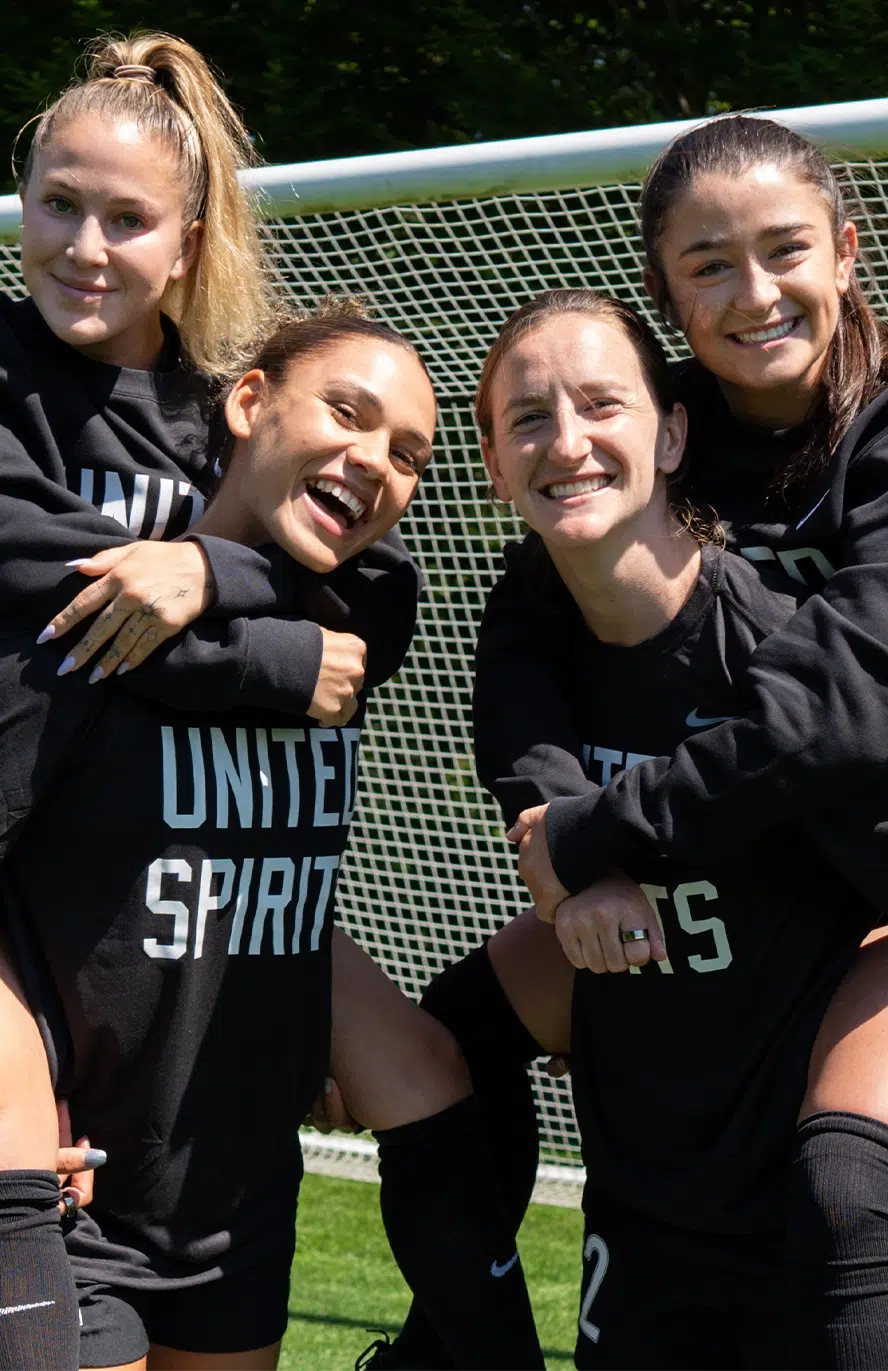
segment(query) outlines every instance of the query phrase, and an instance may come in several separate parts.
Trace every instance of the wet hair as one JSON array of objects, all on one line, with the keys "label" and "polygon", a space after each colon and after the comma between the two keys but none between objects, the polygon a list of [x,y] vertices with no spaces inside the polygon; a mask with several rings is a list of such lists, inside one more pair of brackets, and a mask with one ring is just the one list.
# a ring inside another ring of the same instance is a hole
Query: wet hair
[{"label": "wet hair", "polygon": [[245,128],[201,54],[184,41],[163,33],[143,32],[124,38],[104,35],[89,45],[86,78],[70,86],[38,119],[18,182],[24,191],[44,150],[58,131],[80,116],[93,116],[109,122],[131,122],[172,155],[184,192],[183,229],[200,220],[201,240],[194,264],[183,280],[169,283],[160,305],[178,326],[184,350],[194,365],[212,376],[234,375],[257,337],[265,336],[275,317],[271,288],[253,208],[237,180],[237,169],[257,162]]},{"label": "wet hair", "polygon": [[[476,391],[474,403],[476,421],[482,435],[489,440],[493,431],[491,392],[496,371],[506,355],[520,340],[549,320],[567,315],[582,315],[602,320],[620,330],[635,350],[644,375],[662,415],[671,413],[678,400],[675,380],[664,349],[653,330],[636,310],[624,302],[588,288],[568,289],[547,290],[516,310],[505,322],[485,359]],[[681,492],[681,483],[685,468],[684,459],[678,470],[667,477],[670,506],[679,524],[703,542],[724,540],[713,511],[710,518],[693,506]]]},{"label": "wet hair", "polygon": [[[711,172],[737,177],[760,165],[777,166],[815,188],[826,204],[837,249],[840,233],[849,216],[841,185],[822,153],[801,135],[773,120],[739,114],[715,117],[679,136],[662,151],[647,174],[640,198],[640,226],[655,302],[668,328],[676,329],[675,312],[659,250],[667,213],[689,189],[697,176]],[[801,444],[787,464],[775,476],[775,488],[784,493],[826,466],[855,416],[888,384],[888,328],[874,313],[855,274],[846,293],[839,298],[838,325],[829,346],[820,388],[807,419]]]}]

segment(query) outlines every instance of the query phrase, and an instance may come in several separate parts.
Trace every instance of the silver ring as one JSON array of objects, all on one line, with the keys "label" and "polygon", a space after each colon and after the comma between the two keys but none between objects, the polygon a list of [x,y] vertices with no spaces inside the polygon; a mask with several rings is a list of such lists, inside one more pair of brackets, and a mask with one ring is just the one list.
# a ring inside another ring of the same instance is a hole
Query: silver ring
[{"label": "silver ring", "polygon": [[646,929],[642,928],[640,929],[620,930],[620,939],[623,944],[638,942],[648,940],[649,935]]}]

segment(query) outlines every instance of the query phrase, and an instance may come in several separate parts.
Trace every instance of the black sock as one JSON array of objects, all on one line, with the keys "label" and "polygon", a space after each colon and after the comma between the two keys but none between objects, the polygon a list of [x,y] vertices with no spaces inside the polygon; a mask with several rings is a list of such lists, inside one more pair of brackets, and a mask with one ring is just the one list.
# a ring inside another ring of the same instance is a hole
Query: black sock
[{"label": "black sock", "polygon": [[5,1371],[76,1371],[79,1364],[79,1327],[77,1299],[73,1275],[65,1249],[58,1210],[59,1187],[57,1174],[45,1171],[13,1170],[0,1172],[0,1368]]},{"label": "black sock", "polygon": [[[485,944],[446,968],[431,980],[422,998],[422,1007],[450,1029],[460,1046],[470,1071],[490,1151],[496,1158],[497,1179],[504,1208],[513,1233],[517,1235],[534,1189],[539,1153],[539,1139],[534,1095],[526,1066],[544,1052],[514,1012],[494,972]],[[453,1365],[421,1307],[414,1301],[397,1341],[398,1361],[404,1366],[449,1368]],[[500,1146],[505,1137],[509,1146]]]},{"label": "black sock", "polygon": [[[517,1234],[531,1199],[539,1160],[539,1140],[535,1098],[526,1066],[545,1053],[515,1013],[496,976],[485,943],[432,978],[420,1002],[424,1009],[449,1028],[461,1048],[469,1070],[491,1151],[495,1155],[498,1180],[505,1208]],[[508,1147],[501,1146],[503,1138],[508,1138]]]},{"label": "black sock", "polygon": [[[477,1102],[472,1096],[432,1117],[378,1133],[382,1217],[393,1253],[408,1284],[450,1356],[450,1364],[467,1371],[523,1371],[544,1366],[512,1227],[502,1210],[494,1165],[486,1141]],[[404,1348],[399,1344],[399,1359],[403,1360]]]},{"label": "black sock", "polygon": [[788,1243],[791,1338],[791,1367],[810,1369],[845,1368],[873,1371],[888,1367],[888,1125],[857,1114],[824,1111],[805,1120],[798,1129],[789,1194]]}]

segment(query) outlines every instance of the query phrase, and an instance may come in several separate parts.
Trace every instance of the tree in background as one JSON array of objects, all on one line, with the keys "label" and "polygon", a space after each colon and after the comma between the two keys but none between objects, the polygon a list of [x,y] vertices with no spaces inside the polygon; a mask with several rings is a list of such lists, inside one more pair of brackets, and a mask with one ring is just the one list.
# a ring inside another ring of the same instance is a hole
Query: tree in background
[{"label": "tree in background", "polygon": [[5,18],[0,66],[0,136],[9,148],[19,127],[65,84],[85,41],[104,29],[163,28],[199,46],[222,72],[232,98],[242,108],[263,157],[270,162],[294,161],[697,116],[727,108],[783,107],[888,94],[888,10],[881,0],[825,0],[821,5],[752,3],[747,0],[527,0],[178,0],[38,0],[37,5],[15,4]]}]

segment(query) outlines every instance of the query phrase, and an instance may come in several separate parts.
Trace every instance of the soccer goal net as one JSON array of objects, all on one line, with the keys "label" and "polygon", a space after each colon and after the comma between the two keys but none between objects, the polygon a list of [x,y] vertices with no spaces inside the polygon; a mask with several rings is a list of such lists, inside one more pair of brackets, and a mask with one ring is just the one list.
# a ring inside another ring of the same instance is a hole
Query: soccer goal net
[{"label": "soccer goal net", "polygon": [[[331,292],[367,295],[382,318],[417,342],[433,375],[441,409],[436,454],[403,526],[404,535],[425,569],[426,589],[416,638],[405,667],[372,703],[362,752],[360,800],[338,898],[340,921],[408,993],[415,996],[445,963],[466,953],[527,903],[496,807],[475,782],[470,726],[473,645],[485,598],[499,572],[501,544],[522,533],[517,520],[489,506],[470,402],[483,359],[501,323],[513,309],[547,287],[594,286],[632,302],[646,313],[635,214],[640,177],[653,155],[684,124],[264,169],[249,176],[264,197],[269,235],[283,287],[305,302]],[[871,160],[888,154],[887,100],[777,113],[840,158],[850,206],[862,233],[870,289],[879,308],[888,314],[888,161]],[[569,1084],[534,1071],[543,1148],[538,1199],[579,1204],[583,1176]],[[305,1132],[307,1168],[366,1179],[375,1176],[375,1148],[366,1138]],[[0,287],[20,292],[14,243],[0,248]],[[6,203],[8,233],[16,216],[10,197]],[[508,1122],[504,1119],[501,1146],[509,1148]]]}]

